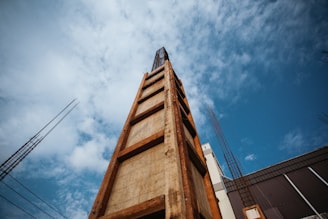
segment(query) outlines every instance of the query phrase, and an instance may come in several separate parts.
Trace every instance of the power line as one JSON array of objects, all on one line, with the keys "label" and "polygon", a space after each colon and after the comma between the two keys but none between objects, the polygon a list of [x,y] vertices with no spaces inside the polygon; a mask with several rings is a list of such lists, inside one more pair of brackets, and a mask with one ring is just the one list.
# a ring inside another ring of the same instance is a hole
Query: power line
[{"label": "power line", "polygon": [[21,182],[10,174],[8,174],[12,179],[25,189],[33,195],[38,199],[45,204],[54,211],[64,218],[67,219],[67,217],[62,214],[58,209],[48,203],[39,196],[29,188],[26,186]]},{"label": "power line", "polygon": [[[6,177],[28,154],[59,124],[79,103],[80,102],[74,103],[76,104],[72,106],[72,104],[77,100],[75,99],[74,99],[62,110],[51,120],[38,132],[28,141],[22,146],[12,155],[0,166],[0,181]],[[59,120],[59,121],[52,126],[44,135],[45,136],[41,136],[42,132],[51,124],[61,115],[62,115],[65,110],[69,109]],[[70,109],[68,108],[71,107]]]},{"label": "power line", "polygon": [[11,190],[16,193],[16,194],[22,198],[30,204],[34,206],[36,208],[43,212],[45,214],[54,219],[56,218],[54,217],[44,210],[42,209],[34,203],[28,199],[28,198],[21,194],[16,190],[9,185],[3,181],[0,182],[2,183],[6,186]]},{"label": "power line", "polygon": [[17,205],[13,202],[8,199],[2,195],[0,193],[0,197],[7,201],[9,203],[13,205],[17,208],[20,209],[20,210],[33,218],[38,219],[35,217],[30,213],[28,211]]},{"label": "power line", "polygon": [[[56,128],[61,121],[79,104],[79,102],[75,103],[76,99],[74,99],[65,107],[52,119],[32,137],[13,154],[3,163],[1,164],[0,169],[0,181],[11,190],[16,193],[16,194],[51,218],[56,218],[54,217],[31,201],[12,187],[6,183],[2,181],[30,152],[55,128]],[[37,195],[33,191],[29,189],[17,180],[11,176],[12,178],[24,188],[52,209],[63,217],[66,218],[66,217],[53,207],[47,203]],[[27,214],[34,218],[36,218],[33,215],[13,202],[1,195],[1,197]],[[51,127],[49,127],[57,119],[59,120]],[[63,114],[66,110],[66,112],[63,116]],[[46,130],[49,126],[48,131]]]}]

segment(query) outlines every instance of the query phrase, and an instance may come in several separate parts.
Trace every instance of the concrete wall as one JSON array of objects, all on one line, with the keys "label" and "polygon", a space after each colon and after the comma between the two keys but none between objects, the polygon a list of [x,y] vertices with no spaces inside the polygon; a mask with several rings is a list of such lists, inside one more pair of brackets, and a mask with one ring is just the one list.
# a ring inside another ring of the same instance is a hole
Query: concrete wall
[{"label": "concrete wall", "polygon": [[163,179],[165,178],[164,159],[162,155],[164,152],[164,144],[162,143],[124,161],[120,166],[107,206],[106,214],[112,213],[151,199],[166,193],[165,192],[165,182]]},{"label": "concrete wall", "polygon": [[212,183],[214,187],[215,193],[218,200],[219,207],[221,212],[222,216],[223,219],[234,219],[235,217],[231,204],[225,189],[224,186],[222,178],[223,174],[223,172],[215,156],[209,143],[207,143],[202,145],[203,152],[206,159],[206,163],[211,179]]}]

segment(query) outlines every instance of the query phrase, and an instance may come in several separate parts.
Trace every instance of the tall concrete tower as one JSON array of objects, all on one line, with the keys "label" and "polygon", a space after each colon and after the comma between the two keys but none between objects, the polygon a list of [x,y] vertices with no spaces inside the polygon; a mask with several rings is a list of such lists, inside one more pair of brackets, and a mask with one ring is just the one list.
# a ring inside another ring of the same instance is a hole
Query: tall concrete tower
[{"label": "tall concrete tower", "polygon": [[221,218],[220,212],[206,165],[200,142],[185,94],[183,86],[172,67],[165,49],[161,48],[156,53],[151,73],[145,73],[133,104],[120,136],[94,203],[88,218],[155,218],[178,219],[207,218]]}]

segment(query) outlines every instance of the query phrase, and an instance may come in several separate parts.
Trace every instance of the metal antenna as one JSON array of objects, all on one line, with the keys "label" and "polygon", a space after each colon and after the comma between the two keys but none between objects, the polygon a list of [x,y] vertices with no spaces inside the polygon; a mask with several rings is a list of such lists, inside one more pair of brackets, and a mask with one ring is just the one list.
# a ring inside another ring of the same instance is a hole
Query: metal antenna
[{"label": "metal antenna", "polygon": [[[74,99],[62,110],[39,131],[23,145],[13,154],[3,163],[1,164],[0,169],[0,181],[4,179],[25,157],[51,132],[79,103]],[[49,126],[54,123],[54,122],[59,116],[63,116],[46,132],[45,132],[45,129]],[[44,132],[46,133],[42,136],[41,137],[42,132]],[[66,111],[67,111],[64,115],[62,114]],[[72,104],[75,103],[74,105]]]},{"label": "metal antenna", "polygon": [[219,122],[213,110],[208,106],[208,111],[210,118],[210,120],[215,131],[216,136],[219,143],[219,145],[222,151],[230,172],[234,180],[233,181],[242,201],[244,207],[246,207],[251,206],[255,204],[255,202],[254,198],[249,189],[249,184],[248,180],[244,177],[243,176],[239,162],[232,152],[225,137]]},{"label": "metal antenna", "polygon": [[152,68],[152,71],[161,66],[165,63],[165,60],[169,60],[168,54],[164,47],[163,47],[156,51],[156,52]]}]

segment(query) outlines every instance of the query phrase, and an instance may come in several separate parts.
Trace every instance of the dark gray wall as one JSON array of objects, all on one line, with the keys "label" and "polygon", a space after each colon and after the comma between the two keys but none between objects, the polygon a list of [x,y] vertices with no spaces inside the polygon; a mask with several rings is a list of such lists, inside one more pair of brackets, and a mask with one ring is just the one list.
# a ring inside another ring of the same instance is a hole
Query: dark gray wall
[{"label": "dark gray wall", "polygon": [[[320,153],[315,154],[321,157],[320,159],[309,156],[307,157],[298,157],[302,163],[302,168],[299,164],[296,168],[287,164],[295,165],[295,159],[291,162],[289,161],[276,165],[272,168],[275,170],[272,174],[269,167],[264,170],[266,174],[270,171],[271,177],[265,177],[261,172],[261,170],[253,174],[247,176],[251,184],[250,189],[257,202],[268,219],[285,218],[300,218],[316,214],[312,210],[301,197],[286,179],[283,174],[287,175],[313,206],[319,213],[328,212],[328,187],[313,174],[307,167],[311,167],[313,169],[323,178],[328,182],[328,171],[327,147]],[[237,191],[236,192],[231,184],[228,194],[236,216],[236,218],[244,219],[242,211],[243,206]],[[278,168],[280,164],[282,168]],[[230,182],[228,182],[228,188]]]}]

